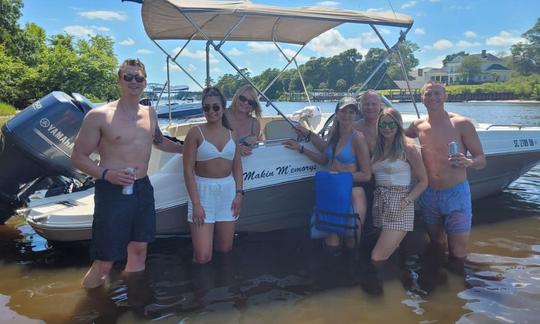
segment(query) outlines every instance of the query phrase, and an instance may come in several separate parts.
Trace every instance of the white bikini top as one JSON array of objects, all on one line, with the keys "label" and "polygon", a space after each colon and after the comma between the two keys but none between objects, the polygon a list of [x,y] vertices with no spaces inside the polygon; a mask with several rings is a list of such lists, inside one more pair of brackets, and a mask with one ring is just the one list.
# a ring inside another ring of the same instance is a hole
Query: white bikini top
[{"label": "white bikini top", "polygon": [[409,163],[406,161],[399,159],[392,161],[388,159],[384,159],[386,160],[375,162],[372,167],[373,172],[375,176],[376,184],[378,186],[409,186],[411,183],[411,169]]},{"label": "white bikini top", "polygon": [[236,145],[232,138],[231,130],[229,132],[230,138],[221,151],[218,150],[216,146],[212,143],[206,140],[202,131],[199,126],[197,126],[203,138],[203,142],[198,146],[197,150],[197,154],[196,161],[205,161],[214,159],[218,158],[222,158],[228,160],[233,160],[235,153],[236,149]]}]

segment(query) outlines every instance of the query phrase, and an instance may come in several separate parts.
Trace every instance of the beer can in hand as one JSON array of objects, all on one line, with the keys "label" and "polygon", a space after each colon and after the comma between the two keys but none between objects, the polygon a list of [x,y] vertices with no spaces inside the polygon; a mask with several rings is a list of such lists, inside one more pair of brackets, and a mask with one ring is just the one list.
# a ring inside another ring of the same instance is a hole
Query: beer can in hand
[{"label": "beer can in hand", "polygon": [[459,152],[459,148],[458,144],[454,141],[453,141],[448,144],[448,148],[449,156],[452,157],[458,154]]},{"label": "beer can in hand", "polygon": [[[133,194],[133,189],[134,183],[128,185],[124,185],[122,190],[122,194],[126,195],[130,195]],[[135,169],[131,167],[130,167],[126,169],[126,171],[133,175],[135,174]]]}]

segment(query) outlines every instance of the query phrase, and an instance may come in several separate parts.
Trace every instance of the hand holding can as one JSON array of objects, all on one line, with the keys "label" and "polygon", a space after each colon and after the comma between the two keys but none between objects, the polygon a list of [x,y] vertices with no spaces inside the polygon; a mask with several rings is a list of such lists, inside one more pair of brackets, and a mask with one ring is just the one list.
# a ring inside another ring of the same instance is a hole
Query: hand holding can
[{"label": "hand holding can", "polygon": [[[126,195],[130,195],[133,194],[133,189],[134,183],[132,183],[128,185],[124,185],[122,190],[122,194]],[[131,167],[127,167],[129,168],[126,168],[126,172],[130,173],[133,177],[135,174],[135,168]]]},{"label": "hand holding can", "polygon": [[458,144],[454,141],[453,141],[448,144],[449,157],[453,157],[459,153],[459,148]]}]

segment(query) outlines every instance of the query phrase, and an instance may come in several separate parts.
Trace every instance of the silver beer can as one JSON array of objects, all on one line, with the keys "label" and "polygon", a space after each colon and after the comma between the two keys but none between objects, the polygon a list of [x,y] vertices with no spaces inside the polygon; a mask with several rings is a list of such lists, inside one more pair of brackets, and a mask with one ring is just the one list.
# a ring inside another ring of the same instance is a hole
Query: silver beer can
[{"label": "silver beer can", "polygon": [[[133,194],[133,189],[134,183],[133,183],[129,185],[124,185],[122,190],[122,194],[126,195],[130,195]],[[134,176],[135,170],[135,169],[131,167],[130,167],[125,170]]]},{"label": "silver beer can", "polygon": [[459,148],[458,144],[454,141],[453,141],[448,144],[448,148],[449,156],[454,156],[458,154],[459,152]]}]

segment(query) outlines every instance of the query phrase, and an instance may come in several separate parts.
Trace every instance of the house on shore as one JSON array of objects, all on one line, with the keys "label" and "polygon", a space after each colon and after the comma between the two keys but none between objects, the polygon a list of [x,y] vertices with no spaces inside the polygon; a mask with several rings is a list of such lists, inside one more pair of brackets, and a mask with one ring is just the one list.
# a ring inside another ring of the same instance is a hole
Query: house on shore
[{"label": "house on shore", "polygon": [[[486,50],[482,50],[481,54],[471,54],[467,56],[477,57],[481,60],[480,73],[469,78],[468,82],[476,83],[493,82],[501,82],[509,80],[513,71],[507,67],[504,61],[496,56],[486,52]],[[463,75],[461,67],[464,59],[467,55],[458,55],[448,62],[441,68],[429,68],[429,67],[417,69],[414,73],[415,80],[427,81],[432,80],[438,81],[447,84],[453,84],[465,82],[467,78]]]}]

